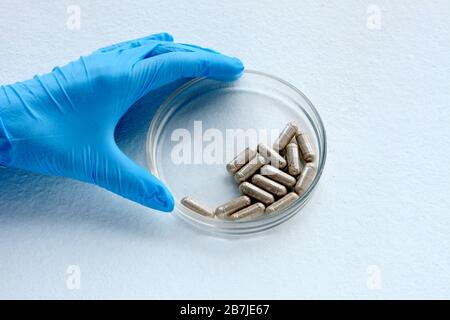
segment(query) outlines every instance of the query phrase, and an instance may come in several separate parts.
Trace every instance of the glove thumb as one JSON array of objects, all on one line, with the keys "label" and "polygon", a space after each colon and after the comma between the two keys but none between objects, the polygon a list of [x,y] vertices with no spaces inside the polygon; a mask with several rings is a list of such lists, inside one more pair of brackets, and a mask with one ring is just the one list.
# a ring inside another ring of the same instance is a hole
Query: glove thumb
[{"label": "glove thumb", "polygon": [[104,174],[97,176],[96,183],[100,186],[110,191],[128,199],[154,209],[161,211],[169,212],[173,210],[174,204],[174,200],[171,194],[162,182],[131,160],[115,145],[110,151],[105,162],[106,166],[103,170],[98,170]]}]

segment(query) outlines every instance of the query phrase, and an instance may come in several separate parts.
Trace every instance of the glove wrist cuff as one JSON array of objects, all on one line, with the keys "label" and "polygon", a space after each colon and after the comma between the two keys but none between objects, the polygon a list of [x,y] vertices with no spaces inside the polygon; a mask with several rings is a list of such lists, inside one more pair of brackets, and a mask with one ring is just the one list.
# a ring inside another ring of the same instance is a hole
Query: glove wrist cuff
[{"label": "glove wrist cuff", "polygon": [[0,166],[6,166],[8,165],[10,161],[11,143],[9,139],[8,140],[8,135],[6,129],[4,125],[1,116],[0,118]]},{"label": "glove wrist cuff", "polygon": [[[11,149],[12,147],[9,137],[8,133],[4,124],[1,115],[1,111],[0,114],[0,166],[7,166],[10,162]],[[2,107],[4,107],[3,102],[1,89],[0,92],[0,112]],[[0,89],[4,88],[5,87],[0,87]]]}]

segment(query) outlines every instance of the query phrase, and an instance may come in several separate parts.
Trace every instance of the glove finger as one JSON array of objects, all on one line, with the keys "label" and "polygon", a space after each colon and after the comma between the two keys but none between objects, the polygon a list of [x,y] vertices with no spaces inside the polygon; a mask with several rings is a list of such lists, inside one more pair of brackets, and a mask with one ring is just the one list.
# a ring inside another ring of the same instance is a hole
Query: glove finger
[{"label": "glove finger", "polygon": [[146,56],[146,58],[151,57],[153,57],[162,54],[173,52],[191,52],[202,51],[216,54],[220,54],[220,53],[211,49],[200,47],[195,45],[185,44],[176,43],[170,42],[172,43],[166,42],[168,43],[160,43],[156,46],[154,48],[151,52],[151,53]]},{"label": "glove finger", "polygon": [[155,34],[142,38],[144,41],[147,40],[155,40],[162,41],[173,42],[174,40],[174,36],[166,32],[162,32],[160,33]]},{"label": "glove finger", "polygon": [[217,54],[219,54],[221,53],[212,49],[199,46],[191,44],[180,43],[179,45],[190,48],[204,51]]},{"label": "glove finger", "polygon": [[122,50],[141,46],[153,41],[162,41],[173,42],[173,37],[171,34],[167,33],[157,33],[159,34],[154,34],[144,37],[132,40],[130,40],[111,45],[101,48],[94,52],[95,53],[100,53],[109,52],[115,50]]},{"label": "glove finger", "polygon": [[221,54],[220,53],[211,49],[201,47],[194,45],[174,43],[172,42],[158,42],[150,41],[146,43],[145,42],[146,46],[136,46],[132,47],[131,44],[126,52],[130,57],[133,61],[137,61],[145,59],[159,55],[174,52],[196,52],[200,51],[217,54]]},{"label": "glove finger", "polygon": [[144,59],[136,63],[133,69],[133,76],[138,80],[136,100],[140,98],[151,90],[155,89],[183,78],[207,77],[223,81],[231,81],[237,79],[242,74],[244,67],[241,61],[237,58],[230,57],[220,54],[216,54],[203,51],[195,52],[173,52],[156,56],[149,59]]},{"label": "glove finger", "polygon": [[112,192],[130,200],[160,211],[169,212],[173,210],[174,204],[174,200],[169,190],[164,186],[162,182],[127,157],[115,144],[113,148],[107,156],[103,170],[98,170],[96,177],[96,184]]}]

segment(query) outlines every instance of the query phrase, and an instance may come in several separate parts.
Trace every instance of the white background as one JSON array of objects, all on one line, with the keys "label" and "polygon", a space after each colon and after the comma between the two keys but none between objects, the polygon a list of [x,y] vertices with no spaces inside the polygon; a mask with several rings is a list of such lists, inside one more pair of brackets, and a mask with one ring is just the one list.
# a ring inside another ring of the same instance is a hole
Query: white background
[{"label": "white background", "polygon": [[[450,4],[447,0],[437,1],[403,0],[393,1],[224,1],[86,1],[24,1],[2,0],[0,4],[0,85],[23,80],[65,63],[104,45],[162,31],[171,32],[178,41],[202,45],[242,58],[247,67],[274,74],[298,86],[316,105],[325,123],[329,140],[328,159],[322,180],[313,198],[302,213],[281,227],[260,236],[236,241],[216,239],[191,230],[173,216],[161,214],[129,202],[96,187],[62,178],[46,177],[10,169],[0,169],[0,298],[450,298],[450,14]],[[145,160],[142,138],[148,124],[142,120],[142,127],[122,145],[142,165]],[[71,31],[67,26],[67,7],[72,4],[81,7],[81,29]],[[81,286],[77,291],[67,288],[67,270],[73,264],[81,270]],[[381,25],[378,29],[376,11],[367,10],[372,3],[381,10]]]}]

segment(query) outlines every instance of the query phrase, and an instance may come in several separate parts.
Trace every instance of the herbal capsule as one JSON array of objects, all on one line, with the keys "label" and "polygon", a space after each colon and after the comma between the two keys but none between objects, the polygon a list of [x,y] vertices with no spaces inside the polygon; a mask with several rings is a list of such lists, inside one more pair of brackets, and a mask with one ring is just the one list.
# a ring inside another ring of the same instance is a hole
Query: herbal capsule
[{"label": "herbal capsule", "polygon": [[252,183],[257,186],[279,197],[283,196],[287,194],[287,190],[285,186],[266,177],[259,174],[255,174],[252,178]]},{"label": "herbal capsule", "polygon": [[286,161],[278,152],[266,145],[262,143],[258,145],[258,152],[269,161],[271,165],[278,168],[282,168],[286,167],[287,163]]},{"label": "herbal capsule", "polygon": [[316,173],[316,169],[314,164],[310,162],[308,162],[303,169],[301,174],[299,177],[294,189],[297,194],[302,195],[303,195],[310,186],[312,182],[314,179]]},{"label": "herbal capsule", "polygon": [[275,142],[273,146],[273,148],[277,151],[283,150],[295,135],[296,134],[298,130],[298,125],[293,122],[289,122],[285,127]]},{"label": "herbal capsule", "polygon": [[248,182],[243,182],[239,187],[240,191],[244,194],[249,196],[265,204],[265,205],[269,205],[275,201],[274,196],[266,191]]},{"label": "herbal capsule", "polygon": [[251,199],[247,196],[244,195],[234,199],[216,208],[215,213],[219,218],[224,218],[241,209],[250,205],[251,203]]},{"label": "herbal capsule", "polygon": [[214,217],[214,211],[209,208],[201,204],[189,197],[183,197],[180,202],[185,206],[195,212],[204,216],[209,217]]},{"label": "herbal capsule", "polygon": [[288,206],[298,199],[299,199],[299,197],[296,193],[292,192],[290,192],[282,198],[272,204],[266,208],[265,213],[268,214],[287,208]]},{"label": "herbal capsule", "polygon": [[243,219],[253,219],[260,216],[264,214],[265,210],[265,207],[263,203],[259,202],[258,202],[232,214],[229,218],[234,220]]},{"label": "herbal capsule", "polygon": [[264,165],[260,170],[260,174],[280,183],[286,186],[287,187],[292,187],[295,185],[296,181],[295,177],[292,176],[272,166],[268,165]]},{"label": "herbal capsule", "polygon": [[256,155],[256,151],[250,148],[246,148],[241,152],[232,160],[228,163],[226,167],[227,171],[233,174],[235,173],[241,168],[251,159]]},{"label": "herbal capsule", "polygon": [[296,135],[296,139],[303,159],[307,162],[312,162],[315,160],[316,156],[314,150],[310,141],[308,137],[305,133],[299,131]]},{"label": "herbal capsule", "polygon": [[301,172],[301,166],[302,168],[299,152],[299,147],[295,139],[296,138],[293,138],[286,148],[286,156],[288,167],[288,171],[290,175],[295,176],[299,175]]},{"label": "herbal capsule", "polygon": [[235,179],[237,183],[241,183],[249,178],[264,165],[268,162],[265,158],[258,154],[256,154],[256,156],[251,159],[251,160],[235,173]]}]

